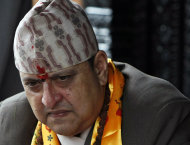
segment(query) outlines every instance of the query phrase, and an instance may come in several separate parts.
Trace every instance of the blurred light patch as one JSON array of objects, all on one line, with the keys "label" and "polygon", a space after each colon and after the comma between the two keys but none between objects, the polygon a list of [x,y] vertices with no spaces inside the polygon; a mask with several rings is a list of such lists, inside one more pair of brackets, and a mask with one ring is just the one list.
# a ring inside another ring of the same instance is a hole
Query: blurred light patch
[{"label": "blurred light patch", "polygon": [[90,21],[93,27],[95,34],[96,35],[99,47],[100,50],[104,50],[110,59],[111,58],[112,58],[111,50],[112,40],[110,28],[111,23],[112,19],[112,9],[108,8],[96,7],[89,6],[85,8],[85,10]]}]

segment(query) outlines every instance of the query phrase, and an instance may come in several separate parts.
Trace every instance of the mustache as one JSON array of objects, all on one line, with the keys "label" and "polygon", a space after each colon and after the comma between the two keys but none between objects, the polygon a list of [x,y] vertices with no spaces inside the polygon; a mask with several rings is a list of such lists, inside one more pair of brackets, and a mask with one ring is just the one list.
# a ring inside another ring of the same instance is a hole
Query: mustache
[{"label": "mustache", "polygon": [[45,112],[53,112],[61,110],[70,111],[68,110],[73,110],[73,108],[72,104],[67,102],[68,101],[59,101],[61,102],[57,102],[55,106],[53,108],[49,108],[45,107]]}]

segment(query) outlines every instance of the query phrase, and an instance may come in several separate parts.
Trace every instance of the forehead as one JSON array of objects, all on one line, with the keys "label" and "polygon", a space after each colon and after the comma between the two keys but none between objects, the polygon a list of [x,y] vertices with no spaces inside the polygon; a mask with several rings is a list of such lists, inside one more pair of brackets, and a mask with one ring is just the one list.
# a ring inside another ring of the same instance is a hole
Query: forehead
[{"label": "forehead", "polygon": [[[59,71],[48,73],[48,76],[51,77],[61,75],[68,75],[74,73],[78,73],[82,71],[89,71],[90,68],[89,65],[88,61],[84,61],[86,62],[83,62],[79,64],[71,66],[67,68],[65,68]],[[20,75],[21,79],[30,78],[37,78],[37,74],[31,74],[20,72]]]}]

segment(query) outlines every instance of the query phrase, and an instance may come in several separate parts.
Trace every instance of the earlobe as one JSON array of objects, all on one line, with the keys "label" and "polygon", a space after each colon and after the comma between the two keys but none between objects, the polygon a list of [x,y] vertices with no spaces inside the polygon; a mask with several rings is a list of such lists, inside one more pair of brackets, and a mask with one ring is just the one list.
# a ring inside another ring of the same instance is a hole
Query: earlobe
[{"label": "earlobe", "polygon": [[96,73],[99,80],[100,85],[105,86],[107,84],[108,74],[108,70],[107,57],[106,53],[103,51],[98,51],[95,57],[94,62],[94,67],[95,73]]}]

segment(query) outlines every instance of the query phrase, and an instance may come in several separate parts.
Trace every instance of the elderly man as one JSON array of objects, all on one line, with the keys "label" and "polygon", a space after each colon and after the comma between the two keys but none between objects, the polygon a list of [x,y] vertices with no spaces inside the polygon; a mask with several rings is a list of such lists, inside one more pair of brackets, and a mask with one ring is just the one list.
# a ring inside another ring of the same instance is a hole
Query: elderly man
[{"label": "elderly man", "polygon": [[[105,52],[98,50],[97,42],[90,24],[84,12],[78,5],[67,0],[41,0],[29,11],[20,23],[16,31],[14,45],[15,64],[20,73],[21,79],[25,92],[16,95],[2,102],[0,110],[0,128],[1,132],[0,141],[0,145],[24,145],[28,144],[35,145],[108,145],[190,145],[190,101],[185,97],[173,86],[169,82],[145,74],[136,69],[128,64],[113,62],[107,58]],[[28,101],[32,109],[31,112]]]}]

